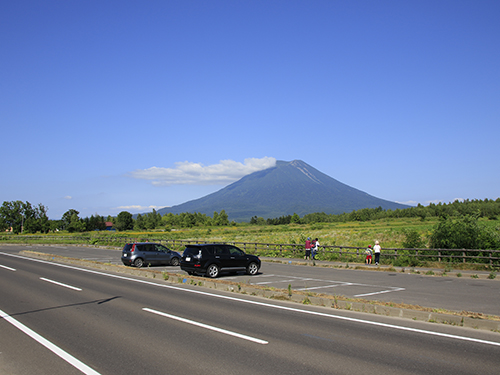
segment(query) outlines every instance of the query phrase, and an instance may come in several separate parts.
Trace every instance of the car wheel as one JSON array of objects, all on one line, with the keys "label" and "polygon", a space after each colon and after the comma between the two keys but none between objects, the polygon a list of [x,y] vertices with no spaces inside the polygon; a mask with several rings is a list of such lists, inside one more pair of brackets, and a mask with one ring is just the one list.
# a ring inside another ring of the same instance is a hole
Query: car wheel
[{"label": "car wheel", "polygon": [[171,265],[174,266],[178,266],[180,262],[179,258],[175,257],[171,259]]},{"label": "car wheel", "polygon": [[254,262],[251,262],[247,267],[247,271],[246,269],[247,274],[252,275],[258,274],[257,273],[259,269],[258,265]]},{"label": "car wheel", "polygon": [[216,264],[212,264],[207,268],[206,275],[207,276],[211,278],[216,278],[219,274],[220,271],[218,266]]},{"label": "car wheel", "polygon": [[137,258],[134,262],[134,266],[140,268],[144,265],[144,262],[142,258]]}]

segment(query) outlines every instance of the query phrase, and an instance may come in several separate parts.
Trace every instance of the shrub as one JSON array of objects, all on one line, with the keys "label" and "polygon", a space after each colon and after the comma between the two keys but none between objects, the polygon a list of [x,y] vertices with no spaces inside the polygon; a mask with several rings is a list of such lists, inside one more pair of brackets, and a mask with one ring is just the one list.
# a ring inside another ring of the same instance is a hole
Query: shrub
[{"label": "shrub", "polygon": [[432,248],[453,249],[495,249],[500,248],[500,236],[495,231],[488,228],[478,222],[478,215],[464,215],[463,217],[455,218],[442,217],[432,233],[430,240],[430,245]]},{"label": "shrub", "polygon": [[403,248],[420,248],[424,247],[424,242],[421,237],[419,233],[415,230],[413,229],[409,229],[403,231],[405,238],[402,244]]}]

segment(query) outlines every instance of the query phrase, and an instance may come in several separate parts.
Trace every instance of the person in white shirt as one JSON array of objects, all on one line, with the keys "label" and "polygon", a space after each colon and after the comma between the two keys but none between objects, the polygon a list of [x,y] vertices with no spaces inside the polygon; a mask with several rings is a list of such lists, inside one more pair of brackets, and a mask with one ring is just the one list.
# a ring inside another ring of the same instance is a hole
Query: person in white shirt
[{"label": "person in white shirt", "polygon": [[379,264],[379,260],[380,256],[381,248],[379,244],[379,241],[375,241],[375,246],[373,248],[374,253],[375,257],[375,264],[377,265]]},{"label": "person in white shirt", "polygon": [[315,257],[318,251],[320,244],[318,240],[318,238],[316,238],[313,242],[312,255],[312,259],[315,260]]}]

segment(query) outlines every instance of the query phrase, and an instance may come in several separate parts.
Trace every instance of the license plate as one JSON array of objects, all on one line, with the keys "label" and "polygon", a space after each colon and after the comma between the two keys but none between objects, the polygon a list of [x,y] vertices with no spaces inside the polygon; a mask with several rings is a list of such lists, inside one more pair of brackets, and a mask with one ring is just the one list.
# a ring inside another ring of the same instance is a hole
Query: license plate
[{"label": "license plate", "polygon": [[127,254],[122,255],[125,257],[127,257]]},{"label": "license plate", "polygon": [[186,261],[188,262],[191,261],[191,257],[186,257]]}]

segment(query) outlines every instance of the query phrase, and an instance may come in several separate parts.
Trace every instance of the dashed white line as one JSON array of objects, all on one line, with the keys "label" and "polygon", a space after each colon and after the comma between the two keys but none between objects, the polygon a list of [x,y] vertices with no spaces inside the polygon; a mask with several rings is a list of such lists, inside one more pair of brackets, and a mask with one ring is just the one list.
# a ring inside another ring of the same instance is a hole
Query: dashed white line
[{"label": "dashed white line", "polygon": [[0,265],[0,268],[2,268],[12,271],[16,271],[16,269],[2,265]]},{"label": "dashed white line", "polygon": [[42,280],[51,283],[68,288],[74,290],[79,291],[83,290],[82,289],[69,285],[65,284],[52,280],[41,277],[39,278]]},{"label": "dashed white line", "polygon": [[144,311],[156,314],[165,317],[186,323],[217,332],[232,336],[250,341],[261,344],[268,344],[268,342],[260,339],[230,331],[216,327],[194,321],[162,312],[154,310],[147,308],[143,308],[143,312]]},{"label": "dashed white line", "polygon": [[39,343],[70,364],[75,367],[83,373],[87,375],[100,375],[100,374],[82,362],[49,341],[7,314],[0,309],[0,317],[8,322]]}]

